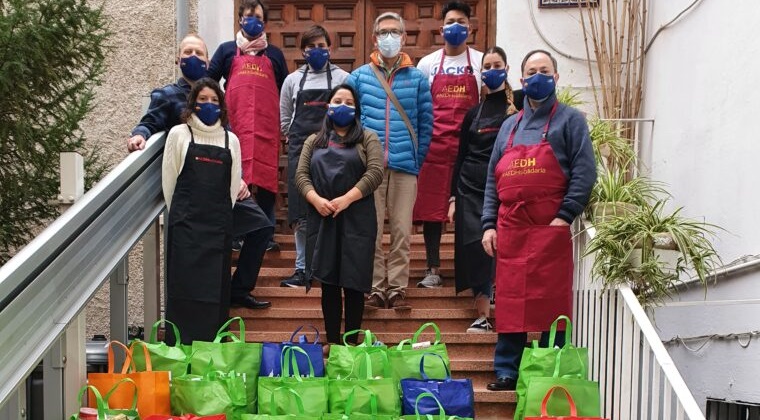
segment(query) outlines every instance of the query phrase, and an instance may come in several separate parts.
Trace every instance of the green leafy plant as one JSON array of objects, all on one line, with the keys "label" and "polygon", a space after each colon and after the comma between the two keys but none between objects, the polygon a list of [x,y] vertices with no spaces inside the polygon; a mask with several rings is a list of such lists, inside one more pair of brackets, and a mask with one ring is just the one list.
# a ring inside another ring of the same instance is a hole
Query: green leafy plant
[{"label": "green leafy plant", "polygon": [[635,162],[636,157],[632,145],[632,141],[624,136],[621,126],[612,121],[600,119],[596,117],[589,121],[589,132],[596,160],[604,168],[613,170],[629,168],[631,164]]},{"label": "green leafy plant", "polygon": [[566,87],[559,89],[556,93],[557,101],[569,107],[577,107],[584,104],[584,101],[580,97],[580,92],[576,90],[571,87]]},{"label": "green leafy plant", "polygon": [[598,170],[597,179],[590,196],[588,210],[589,218],[597,224],[611,217],[622,216],[635,211],[638,207],[647,206],[659,198],[670,197],[662,183],[643,177],[628,178],[627,173],[624,169],[606,169],[600,166]]},{"label": "green leafy plant", "polygon": [[[710,271],[720,265],[720,259],[712,243],[718,226],[682,217],[680,208],[671,213],[664,212],[665,200],[660,200],[651,206],[647,205],[624,217],[617,217],[608,222],[596,226],[596,234],[587,244],[585,255],[596,254],[591,271],[592,278],[603,280],[605,287],[614,287],[621,284],[629,284],[643,306],[647,307],[662,303],[665,299],[670,298],[674,287],[680,283],[683,276],[695,276],[705,288]],[[674,244],[676,256],[675,261],[669,262],[663,259],[658,245],[669,240]]]}]

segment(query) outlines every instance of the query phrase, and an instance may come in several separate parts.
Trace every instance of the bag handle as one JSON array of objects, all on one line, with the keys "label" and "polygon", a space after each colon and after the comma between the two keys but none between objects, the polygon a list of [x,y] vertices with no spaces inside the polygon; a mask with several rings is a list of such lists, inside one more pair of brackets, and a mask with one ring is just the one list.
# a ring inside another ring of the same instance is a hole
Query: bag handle
[{"label": "bag handle", "polygon": [[231,342],[235,343],[239,343],[242,342],[240,338],[233,333],[228,331],[217,335],[215,338],[213,342],[216,343],[221,343],[224,338],[229,338]]},{"label": "bag handle", "polygon": [[216,337],[213,342],[216,343],[220,343],[222,338],[234,336],[234,333],[227,331],[229,327],[233,322],[237,321],[240,333],[237,341],[233,340],[233,341],[238,342],[245,342],[245,325],[243,319],[240,317],[233,317],[226,322],[221,326],[217,332]]},{"label": "bag handle", "polygon": [[451,381],[451,376],[450,371],[443,357],[438,354],[430,352],[424,352],[420,359],[420,373],[423,380],[430,380],[424,370],[424,361],[426,356],[431,355],[437,357],[441,362],[446,372],[446,376],[445,381]]},{"label": "bag handle", "polygon": [[121,374],[127,374],[130,368],[134,371],[136,370],[130,349],[125,345],[118,341],[114,340],[109,342],[107,346],[108,348],[107,356],[108,364],[108,373],[115,373],[113,346],[115,344],[123,348],[125,352],[125,360],[122,366]]},{"label": "bag handle", "polygon": [[549,348],[555,348],[555,340],[556,336],[557,328],[559,321],[564,320],[565,322],[565,346],[562,347],[567,347],[571,343],[572,331],[573,329],[572,322],[568,316],[564,315],[560,315],[552,324],[550,329],[549,342]]},{"label": "bag handle", "polygon": [[281,386],[273,390],[270,396],[270,412],[272,416],[277,415],[277,408],[275,400],[275,394],[280,391],[290,393],[293,397],[296,402],[297,410],[299,415],[305,415],[305,411],[303,402],[302,398],[299,393],[295,390],[291,388],[285,386]]},{"label": "bag handle", "polygon": [[[581,368],[581,372],[576,375],[563,375],[562,378],[572,377],[580,379],[587,379],[587,366],[584,362],[579,353],[580,352],[575,351],[574,353],[577,357]],[[559,350],[555,359],[555,366],[553,374],[553,378],[559,378],[561,359],[562,355],[565,350],[576,349],[573,347],[571,348],[563,348]]]},{"label": "bag handle", "polygon": [[[105,401],[101,395],[97,388],[91,385],[86,385],[81,388],[78,395],[78,399],[80,408],[83,407],[82,400],[85,392],[92,391],[95,397],[96,402],[97,416],[97,420],[105,420],[107,417],[106,411],[108,407]],[[76,414],[71,417],[72,420],[78,419],[78,414]]]},{"label": "bag handle", "polygon": [[168,320],[164,319],[163,320],[159,320],[154,323],[151,330],[151,334],[148,343],[153,344],[158,344],[159,342],[157,339],[157,331],[161,323],[163,322],[170,325],[173,329],[174,335],[176,339],[174,347],[179,347],[181,344],[181,340],[179,330],[177,326],[172,322]]},{"label": "bag handle", "polygon": [[[302,353],[307,359],[309,366],[309,377],[315,377],[314,368],[308,353],[300,347],[290,345],[284,347],[281,351],[281,361],[282,377],[288,377],[293,376],[296,377],[299,382],[302,381],[300,371],[296,359],[296,355],[294,352]],[[291,374],[291,368],[292,370],[292,376]]]},{"label": "bag handle", "polygon": [[344,412],[346,416],[350,416],[352,414],[353,408],[355,401],[357,388],[364,390],[370,397],[370,408],[372,417],[378,415],[377,401],[377,397],[376,393],[372,392],[369,388],[363,385],[357,384],[351,390],[347,398]]},{"label": "bag handle", "polygon": [[[131,354],[133,354],[135,346],[139,344],[142,346],[144,356],[145,364],[145,368],[146,366],[145,372],[152,372],[152,364],[151,357],[147,348],[147,344],[143,341],[139,340],[134,340],[131,344],[129,348]],[[135,364],[135,372],[137,372]]]},{"label": "bag handle", "polygon": [[[415,412],[416,420],[421,420],[421,415],[418,408],[419,401],[424,398],[431,398],[435,401],[439,408],[439,420],[446,420],[446,416],[444,408],[441,403],[435,395],[429,392],[421,392],[417,397],[415,401]],[[429,420],[432,417],[428,415]]]},{"label": "bag handle", "polygon": [[135,411],[137,407],[138,393],[138,388],[136,383],[132,379],[128,378],[124,378],[119,381],[115,383],[107,393],[103,397],[106,404],[107,404],[111,396],[117,389],[122,383],[126,383],[128,382],[132,384],[134,389],[132,405],[131,410]]},{"label": "bag handle", "polygon": [[418,150],[418,142],[417,135],[411,122],[403,107],[400,104],[397,97],[388,83],[385,77],[374,63],[370,63],[370,67],[381,84],[386,93],[404,122],[412,140],[414,149],[415,157]]},{"label": "bag handle", "polygon": [[438,345],[441,341],[441,332],[438,326],[433,322],[429,322],[424,324],[417,330],[413,336],[412,342],[413,344],[418,342],[419,337],[426,328],[431,327],[434,329],[436,335],[436,339],[433,345]]},{"label": "bag handle", "polygon": [[369,329],[365,330],[357,329],[344,333],[343,338],[343,342],[345,346],[353,346],[347,343],[347,337],[353,335],[358,334],[364,332],[364,339],[362,343],[357,345],[356,347],[371,347],[374,340],[376,338],[372,332]]},{"label": "bag handle", "polygon": [[549,389],[543,399],[541,406],[541,412],[542,417],[548,417],[547,409],[547,405],[550,398],[555,390],[559,389],[563,391],[566,397],[570,410],[570,417],[577,417],[577,411],[576,406],[568,390],[564,387],[559,385],[555,385]]},{"label": "bag handle", "polygon": [[[289,341],[292,343],[297,343],[294,340],[298,332],[299,332],[303,329],[305,325],[301,325],[303,326],[298,327],[292,334]],[[314,341],[314,343],[319,343],[319,336],[320,338],[319,330],[314,326],[310,324],[307,326],[314,330],[316,337]]]}]

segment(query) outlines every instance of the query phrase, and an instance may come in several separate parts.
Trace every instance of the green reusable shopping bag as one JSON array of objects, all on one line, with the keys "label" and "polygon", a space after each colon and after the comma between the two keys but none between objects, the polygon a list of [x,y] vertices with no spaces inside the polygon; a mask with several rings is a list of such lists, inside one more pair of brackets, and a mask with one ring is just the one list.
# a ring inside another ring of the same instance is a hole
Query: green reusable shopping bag
[{"label": "green reusable shopping bag", "polygon": [[[150,337],[147,342],[137,339],[132,341],[130,348],[133,354],[133,358],[137,371],[141,372],[146,370],[145,358],[142,351],[134,351],[136,345],[141,345],[147,348],[154,371],[170,371],[172,377],[178,377],[187,374],[190,362],[191,346],[181,344],[179,331],[175,324],[167,320],[159,320],[153,324]],[[157,340],[157,331],[162,321],[173,328],[177,343],[173,346],[169,346],[164,343]]]},{"label": "green reusable shopping bag", "polygon": [[356,356],[364,354],[369,354],[372,359],[372,377],[391,377],[391,373],[387,355],[387,346],[376,341],[376,337],[372,334],[370,330],[364,330],[364,338],[363,342],[355,346],[349,345],[346,340],[348,336],[361,333],[363,330],[355,330],[344,333],[343,337],[344,345],[340,345],[334,344],[330,346],[328,361],[326,367],[327,376],[331,379],[339,379],[358,378],[362,377],[361,373],[358,369],[354,369],[354,363],[358,360]]},{"label": "green reusable shopping bag", "polygon": [[291,399],[295,402],[297,413],[293,414],[245,414],[241,416],[241,420],[320,420],[322,416],[312,416],[304,414],[305,411],[303,401],[300,395],[293,389],[285,387],[280,387],[273,390],[270,397],[269,403],[270,407],[269,412],[276,413],[278,412],[277,404],[275,400],[275,395],[279,399]]},{"label": "green reusable shopping bag", "polygon": [[[356,384],[352,389],[348,395],[345,404],[344,412],[340,413],[333,412],[322,415],[322,420],[398,420],[398,413],[392,415],[384,414],[379,414],[378,405],[378,396],[365,386]],[[367,414],[353,411],[356,404],[356,398],[360,393],[364,393],[369,396],[369,413]]]},{"label": "green reusable shopping bag", "polygon": [[[90,390],[94,396],[96,403],[97,416],[98,420],[103,420],[119,414],[124,414],[129,420],[140,420],[137,409],[137,397],[136,384],[130,378],[125,378],[114,384],[112,388],[102,397],[96,387],[87,385],[80,389],[78,396],[79,407],[87,407],[82,404],[82,399],[85,393]],[[121,384],[126,382],[131,382],[135,390],[132,407],[127,409],[109,409],[107,401],[110,396]],[[77,420],[79,417],[79,413],[74,413],[69,420]]]},{"label": "green reusable shopping bag", "polygon": [[[577,408],[577,417],[600,417],[601,413],[599,383],[585,379],[587,375],[585,371],[577,375],[560,376],[562,357],[557,357],[553,377],[532,377],[528,382],[525,400],[524,417],[540,417],[542,412],[542,404],[546,395],[556,387],[564,388],[574,402]],[[547,410],[554,416],[569,416],[571,412],[569,400],[564,393],[552,393],[547,402]]]},{"label": "green reusable shopping bag", "polygon": [[[558,376],[563,377],[569,376],[583,379],[587,379],[588,365],[588,348],[576,348],[571,344],[572,330],[572,323],[567,316],[561,315],[550,326],[549,346],[545,348],[539,347],[538,342],[534,340],[531,347],[524,349],[519,369],[516,391],[518,400],[514,416],[514,420],[524,420],[527,386],[531,379],[537,377],[553,377],[558,357],[560,360]],[[554,346],[558,322],[562,320],[566,322],[566,343],[562,349]]]},{"label": "green reusable shopping bag", "polygon": [[226,414],[228,420],[240,420],[242,414],[247,413],[247,400],[244,376],[235,372],[209,371],[202,375],[189,374],[172,379],[172,412],[176,415],[192,414],[200,416],[205,415]]},{"label": "green reusable shopping bag", "polygon": [[399,383],[392,378],[373,378],[370,373],[373,369],[372,364],[372,356],[368,353],[357,355],[357,359],[361,359],[365,362],[355,364],[356,368],[363,372],[363,379],[331,379],[328,384],[329,396],[329,413],[346,413],[349,396],[353,398],[352,412],[364,414],[377,414],[398,416],[401,412]]},{"label": "green reusable shopping bag", "polygon": [[[388,349],[388,358],[390,362],[392,374],[393,378],[397,381],[408,378],[422,379],[420,365],[421,360],[424,354],[429,353],[433,353],[438,355],[443,359],[444,365],[433,358],[427,358],[424,363],[424,369],[429,379],[440,379],[442,380],[447,378],[447,369],[450,369],[450,362],[445,344],[441,342],[441,332],[437,325],[432,322],[423,324],[416,332],[411,340],[407,339],[402,341],[394,348]],[[431,343],[428,341],[420,342],[419,337],[427,327],[432,327],[435,332],[435,342]]]},{"label": "green reusable shopping bag", "polygon": [[274,393],[281,388],[292,389],[301,397],[303,404],[303,414],[310,416],[319,416],[328,411],[328,377],[315,377],[313,365],[309,359],[310,371],[307,376],[302,377],[294,353],[301,353],[308,358],[308,354],[301,348],[291,346],[283,349],[282,377],[266,376],[259,378],[258,385],[258,413],[271,415],[278,413],[301,413],[296,399],[277,399],[275,407],[270,405]]},{"label": "green reusable shopping bag", "polygon": [[[194,341],[192,344],[191,373],[198,375],[202,375],[208,366],[213,366],[214,370],[225,372],[234,371],[245,376],[244,380],[247,398],[248,412],[255,413],[257,405],[257,381],[259,374],[261,359],[262,343],[245,343],[245,328],[244,321],[239,317],[234,317],[227,321],[219,330],[213,342]],[[240,335],[238,336],[227,330],[232,322],[238,321]],[[231,341],[221,342],[225,338],[229,338]]]},{"label": "green reusable shopping bag", "polygon": [[[415,415],[408,415],[400,416],[399,419],[404,420],[473,420],[473,419],[463,417],[446,415],[443,407],[434,394],[427,392],[423,392],[418,395],[415,402]],[[417,408],[419,401],[424,398],[432,398],[437,404],[439,408],[439,414],[420,414]]]}]

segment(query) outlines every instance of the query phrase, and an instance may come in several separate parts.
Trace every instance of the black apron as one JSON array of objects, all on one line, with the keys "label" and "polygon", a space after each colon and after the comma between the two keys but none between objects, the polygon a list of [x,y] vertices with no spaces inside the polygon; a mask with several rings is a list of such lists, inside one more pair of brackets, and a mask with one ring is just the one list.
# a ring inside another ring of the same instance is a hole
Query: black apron
[{"label": "black apron", "polygon": [[457,187],[457,195],[455,203],[455,284],[457,293],[472,287],[480,285],[490,280],[493,276],[493,259],[486,254],[481,244],[482,234],[481,220],[489,161],[496,138],[502,124],[507,116],[502,114],[486,118],[480,118],[484,103],[480,103],[477,114],[468,130],[469,142],[466,155],[461,165]]},{"label": "black apron", "polygon": [[295,110],[288,133],[288,223],[292,225],[298,221],[305,218],[308,205],[304,197],[300,194],[295,182],[295,175],[305,139],[310,135],[316,133],[321,129],[327,110],[332,83],[330,64],[328,61],[326,70],[327,82],[327,89],[303,89],[309,68],[307,64],[299,86],[299,90],[297,94]]},{"label": "black apron", "polygon": [[[189,127],[191,138],[182,170],[177,179],[168,220],[166,293],[167,297],[166,318],[178,325],[184,345],[196,340],[209,341],[214,339],[217,329],[227,320],[230,300],[231,250],[233,212],[230,197],[230,190],[232,159],[228,144],[228,135],[225,130],[225,148],[194,143],[193,130]],[[174,343],[175,339],[168,328],[168,342]]]},{"label": "black apron", "polygon": [[[374,196],[371,194],[356,201],[335,218],[331,215],[323,217],[310,205],[308,209],[307,222],[306,266],[309,278],[361,292],[368,293],[371,288],[377,226]],[[334,142],[335,136],[333,132],[327,148],[315,148],[312,153],[310,172],[314,189],[321,197],[331,200],[344,194],[354,187],[366,171],[366,166],[362,161],[354,144],[347,146]]]}]

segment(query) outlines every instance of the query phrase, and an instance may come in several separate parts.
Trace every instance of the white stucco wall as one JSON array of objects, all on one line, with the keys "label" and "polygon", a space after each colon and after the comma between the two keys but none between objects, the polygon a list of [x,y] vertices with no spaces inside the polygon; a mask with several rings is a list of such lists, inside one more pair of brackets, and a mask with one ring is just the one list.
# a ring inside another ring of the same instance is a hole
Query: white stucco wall
[{"label": "white stucco wall", "polygon": [[[726,264],[746,254],[760,254],[760,198],[756,187],[760,174],[756,168],[760,149],[753,123],[758,108],[752,99],[760,96],[760,88],[752,74],[760,63],[760,42],[756,41],[756,19],[760,14],[760,3],[750,0],[732,2],[702,1],[696,8],[660,34],[647,55],[646,80],[642,118],[655,118],[654,125],[642,124],[642,157],[652,178],[665,182],[673,196],[671,208],[684,206],[683,214],[719,225],[728,230],[719,234],[716,246]],[[585,53],[577,9],[538,9],[535,0],[498,1],[497,44],[506,49],[512,69],[509,78],[513,86],[518,86],[520,60],[527,51],[537,48],[547,49],[557,56],[561,86],[589,87],[588,68],[584,61],[565,58],[562,53],[583,58]],[[757,349],[760,344],[755,337],[745,350],[734,341],[712,341],[696,354],[680,346],[669,346],[670,353],[703,410],[706,397],[760,402],[760,356]],[[664,341],[676,336],[686,337],[745,332],[759,329],[760,305],[711,305],[663,308],[656,312],[655,320]],[[707,300],[720,300],[760,298],[760,273],[743,273],[709,289]],[[692,0],[650,1],[649,36],[690,4]],[[693,288],[681,293],[680,300],[697,301],[705,299],[704,289]],[[537,28],[559,51],[552,49],[539,35]],[[532,23],[530,8],[534,11],[537,24]],[[584,89],[585,96],[590,103],[590,90]],[[586,104],[586,111],[593,111],[593,104]]]},{"label": "white stucco wall", "polygon": [[236,13],[233,0],[198,0],[198,32],[203,37],[207,44],[209,49],[209,54],[212,55],[220,43],[233,39],[233,31],[234,17]]}]

